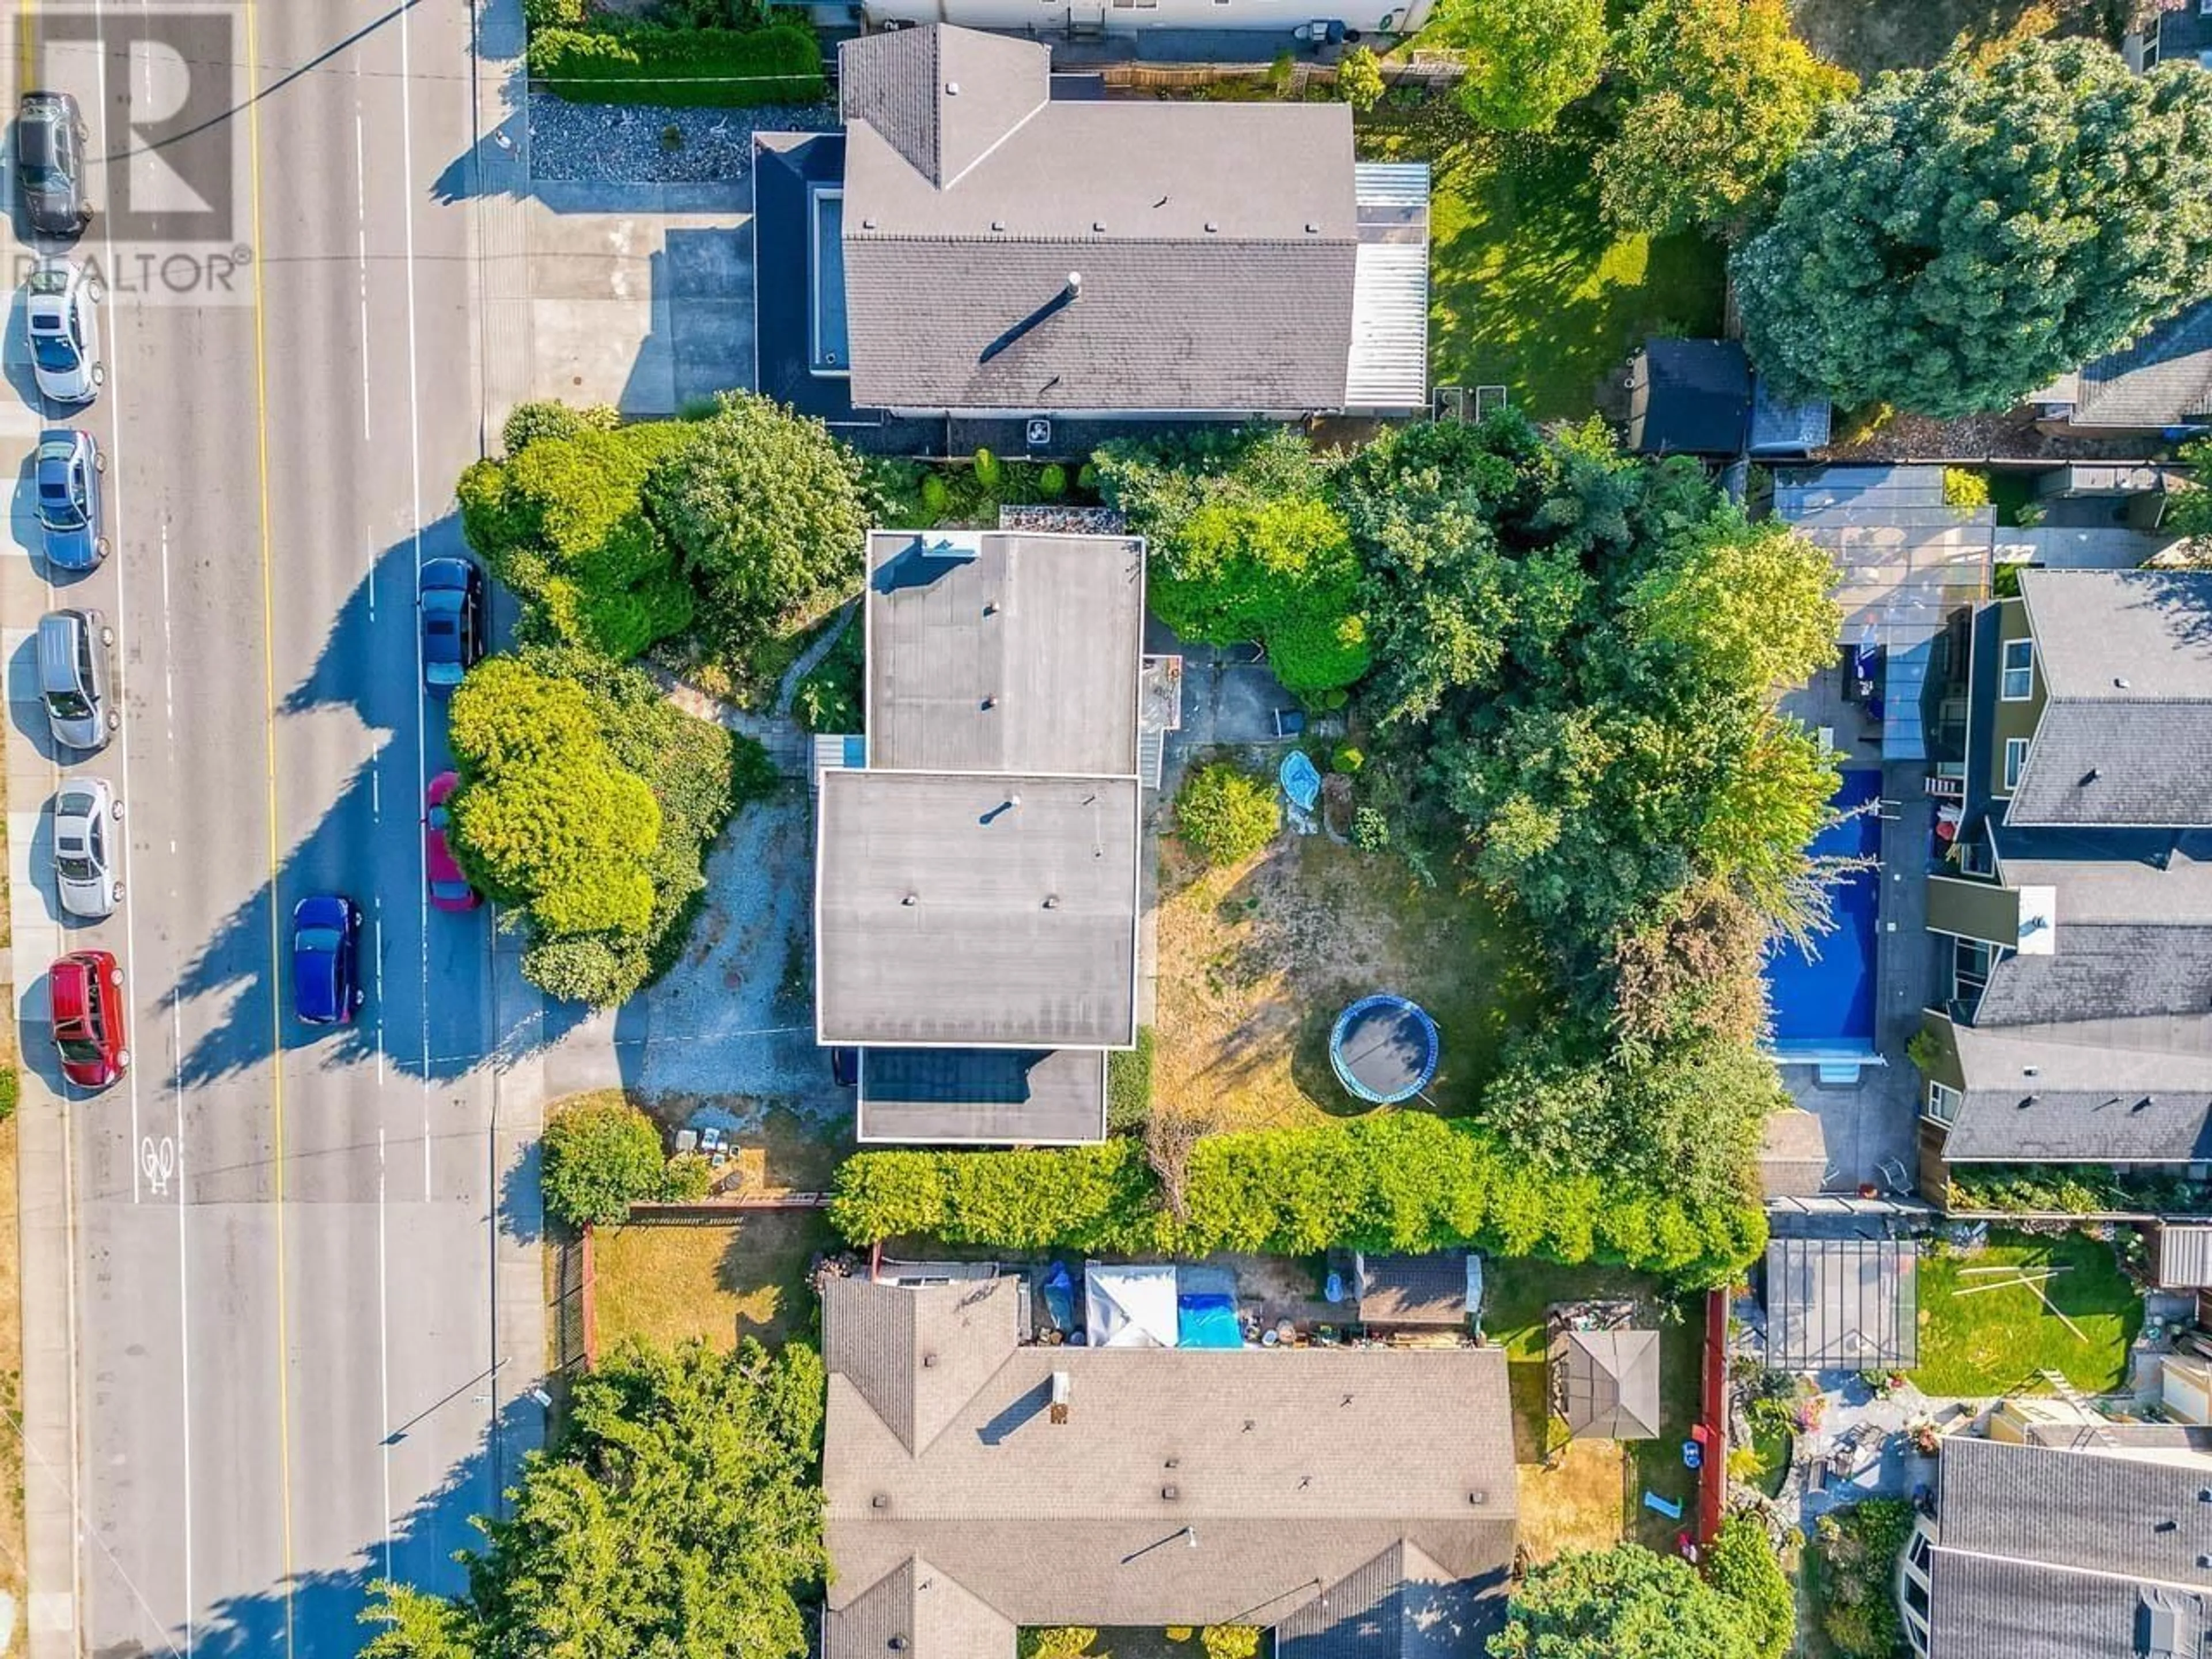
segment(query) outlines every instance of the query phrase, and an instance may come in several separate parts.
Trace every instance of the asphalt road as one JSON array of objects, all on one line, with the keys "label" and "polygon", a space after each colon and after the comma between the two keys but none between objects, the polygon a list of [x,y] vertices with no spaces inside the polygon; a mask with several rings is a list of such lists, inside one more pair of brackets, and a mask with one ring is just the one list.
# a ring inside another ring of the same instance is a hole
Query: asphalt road
[{"label": "asphalt road", "polygon": [[[90,1655],[354,1653],[368,1583],[381,1576],[451,1589],[471,1516],[495,1503],[495,1416],[536,1350],[501,1364],[515,1322],[494,1308],[502,1185],[491,1054],[499,1033],[488,919],[428,910],[420,825],[424,782],[445,764],[442,711],[421,694],[414,588],[420,562],[459,549],[452,480],[477,452],[481,406],[466,191],[453,188],[476,129],[465,0],[289,0],[216,8],[231,45],[131,44],[147,26],[143,4],[40,9],[33,76],[76,94],[93,127],[94,222],[77,252],[106,269],[106,391],[82,416],[106,447],[109,562],[56,598],[101,607],[115,623],[125,721],[115,744],[66,769],[109,776],[128,805],[128,902],[110,921],[60,936],[116,950],[129,976],[133,1068],[113,1090],[70,1102],[79,1498],[77,1628]],[[337,1033],[303,1027],[289,1015],[289,912],[301,896],[346,891],[368,911],[361,1019]],[[40,1030],[26,1024],[27,1090],[61,1089]],[[230,227],[212,237],[198,204],[227,177]],[[179,125],[182,79],[221,94]],[[12,747],[36,733],[36,710],[11,697]],[[18,982],[40,969],[17,927]],[[31,808],[15,765],[14,829]]]}]

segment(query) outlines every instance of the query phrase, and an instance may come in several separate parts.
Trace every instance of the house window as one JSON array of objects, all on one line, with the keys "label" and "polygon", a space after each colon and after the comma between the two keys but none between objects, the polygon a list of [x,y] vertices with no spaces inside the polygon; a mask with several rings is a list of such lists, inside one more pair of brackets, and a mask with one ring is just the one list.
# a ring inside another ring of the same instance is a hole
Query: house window
[{"label": "house window", "polygon": [[2015,738],[2007,739],[2005,744],[2003,771],[2004,787],[2008,793],[2016,789],[2027,757],[2030,739]]},{"label": "house window", "polygon": [[2027,638],[2005,641],[2003,645],[2001,698],[2005,701],[2027,701],[2032,696],[2033,684],[2033,641]]},{"label": "house window", "polygon": [[1978,994],[1985,988],[1993,953],[1992,947],[1986,942],[1960,939],[1955,941],[1953,964],[1953,995],[1962,1000]]},{"label": "house window", "polygon": [[1928,1083],[1925,1114],[1932,1121],[1948,1127],[1954,1122],[1962,1097],[1960,1091],[1932,1079]]}]

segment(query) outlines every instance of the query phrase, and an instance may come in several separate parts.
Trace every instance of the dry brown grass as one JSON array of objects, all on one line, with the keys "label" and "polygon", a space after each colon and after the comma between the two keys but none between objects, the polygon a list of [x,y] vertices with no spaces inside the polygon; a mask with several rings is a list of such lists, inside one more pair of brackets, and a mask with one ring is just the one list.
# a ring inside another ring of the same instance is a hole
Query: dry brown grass
[{"label": "dry brown grass", "polygon": [[[0,1124],[0,1586],[22,1607],[27,1590],[21,1383],[22,1360],[19,1231],[18,1126],[12,1114]],[[0,1063],[12,1068],[15,1059],[11,1020],[0,1043]]]},{"label": "dry brown grass", "polygon": [[1255,857],[1231,867],[1202,868],[1170,838],[1162,840],[1154,1099],[1200,1111],[1212,1130],[1312,1123],[1364,1109],[1337,1085],[1326,1060],[1328,1026],[1345,1005],[1360,994],[1385,988],[1415,998],[1437,1018],[1443,1038],[1443,1066],[1430,1094],[1442,1110],[1465,1111],[1489,1067],[1511,1009],[1534,988],[1510,948],[1500,948],[1498,921],[1477,899],[1425,886],[1401,859],[1361,854],[1322,836],[1280,838]]},{"label": "dry brown grass", "polygon": [[771,1343],[813,1334],[816,1305],[806,1273],[816,1253],[836,1247],[836,1240],[821,1211],[754,1212],[731,1222],[641,1224],[599,1230],[594,1240],[598,1321],[603,1353],[632,1335],[663,1348],[695,1337],[724,1351],[747,1334]]},{"label": "dry brown grass", "polygon": [[1605,1551],[1621,1541],[1628,1475],[1626,1449],[1618,1442],[1572,1441],[1549,1463],[1523,1463],[1516,1467],[1520,1543],[1534,1562],[1547,1561],[1571,1550]]},{"label": "dry brown grass", "polygon": [[1818,52],[1869,80],[1884,70],[1930,66],[1956,46],[1984,60],[2022,40],[2051,33],[2102,35],[2111,9],[2104,0],[1791,0],[1790,9],[1796,32]]}]

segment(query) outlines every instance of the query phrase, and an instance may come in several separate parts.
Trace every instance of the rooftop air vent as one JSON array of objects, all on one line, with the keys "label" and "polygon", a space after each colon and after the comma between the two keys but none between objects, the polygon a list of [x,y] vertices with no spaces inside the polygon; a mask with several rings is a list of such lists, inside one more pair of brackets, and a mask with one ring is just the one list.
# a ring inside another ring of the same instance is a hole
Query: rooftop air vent
[{"label": "rooftop air vent", "polygon": [[1093,231],[1097,233],[1103,233],[1106,228],[1106,222],[1102,220],[1095,220],[1092,226]]},{"label": "rooftop air vent", "polygon": [[902,906],[910,908],[918,904],[918,895],[909,890],[902,899]]},{"label": "rooftop air vent", "polygon": [[925,1352],[921,1357],[921,1364],[924,1369],[934,1369],[939,1362],[939,1356],[933,1352]]},{"label": "rooftop air vent", "polygon": [[1004,232],[1006,225],[1003,220],[995,219],[991,222],[990,228],[994,232]]},{"label": "rooftop air vent", "polygon": [[1316,222],[1308,222],[1304,227],[1306,234],[1315,234],[1319,233],[1320,228]]},{"label": "rooftop air vent", "polygon": [[877,227],[877,219],[871,217],[863,217],[862,225],[863,229],[874,230]]},{"label": "rooftop air vent", "polygon": [[1468,1500],[1472,1506],[1485,1506],[1487,1502],[1487,1494],[1486,1490],[1478,1489],[1470,1491]]},{"label": "rooftop air vent", "polygon": [[1162,1486],[1161,1495],[1164,1501],[1175,1502],[1179,1498],[1179,1488],[1174,1484],[1170,1483]]},{"label": "rooftop air vent", "polygon": [[1059,908],[1061,902],[1060,896],[1056,893],[1048,893],[1042,902],[1042,908],[1048,909]]},{"label": "rooftop air vent", "polygon": [[2116,688],[2124,690],[2130,688],[2130,682],[2125,677],[2115,676],[2112,683]]},{"label": "rooftop air vent", "polygon": [[1218,225],[1217,222],[1208,220],[1204,223],[1204,229],[1206,234],[1218,234]]},{"label": "rooftop air vent", "polygon": [[887,1510],[890,1505],[890,1501],[886,1494],[878,1493],[872,1496],[871,1507],[878,1510]]},{"label": "rooftop air vent", "polygon": [[947,82],[945,86],[945,92],[947,96],[958,95],[960,89],[957,82]]}]

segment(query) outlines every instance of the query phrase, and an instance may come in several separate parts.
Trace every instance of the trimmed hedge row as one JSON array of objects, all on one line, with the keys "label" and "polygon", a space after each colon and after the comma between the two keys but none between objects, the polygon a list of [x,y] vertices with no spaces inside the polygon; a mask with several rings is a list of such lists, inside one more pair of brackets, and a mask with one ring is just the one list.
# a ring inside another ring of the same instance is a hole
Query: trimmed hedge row
[{"label": "trimmed hedge row", "polygon": [[538,28],[531,32],[526,57],[530,76],[570,101],[647,102],[664,105],[740,106],[819,101],[827,95],[820,49],[811,30],[789,22],[754,30],[697,29],[635,22],[611,29]]},{"label": "trimmed hedge row", "polygon": [[1601,1176],[1564,1177],[1522,1160],[1478,1124],[1398,1112],[1308,1129],[1244,1132],[1203,1138],[1190,1152],[1182,1222],[1167,1213],[1140,1145],[1130,1139],[1059,1151],[861,1152],[844,1161],[830,1212],[834,1225],[856,1245],[908,1235],[1006,1249],[1205,1255],[1220,1250],[1304,1255],[1334,1247],[1419,1252],[1462,1245],[1572,1264],[1595,1260],[1666,1274],[1691,1285],[1722,1283],[1757,1257],[1766,1243],[1765,1214],[1753,1201],[1706,1206]]}]

